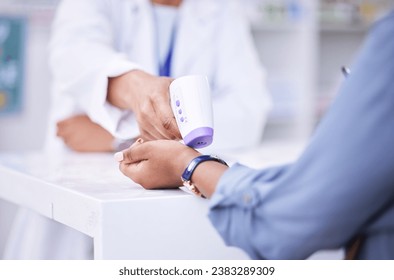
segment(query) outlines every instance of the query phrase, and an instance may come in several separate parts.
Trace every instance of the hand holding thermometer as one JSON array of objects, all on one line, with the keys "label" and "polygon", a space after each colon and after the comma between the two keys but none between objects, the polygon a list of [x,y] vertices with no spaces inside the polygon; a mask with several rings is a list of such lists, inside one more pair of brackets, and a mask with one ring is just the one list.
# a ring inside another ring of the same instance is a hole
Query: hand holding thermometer
[{"label": "hand holding thermometer", "polygon": [[207,78],[204,76],[193,75],[195,76],[185,76],[174,80],[169,86],[171,107],[184,142],[186,145],[196,149],[205,147],[211,144],[213,140],[213,113],[211,97],[209,85]]}]

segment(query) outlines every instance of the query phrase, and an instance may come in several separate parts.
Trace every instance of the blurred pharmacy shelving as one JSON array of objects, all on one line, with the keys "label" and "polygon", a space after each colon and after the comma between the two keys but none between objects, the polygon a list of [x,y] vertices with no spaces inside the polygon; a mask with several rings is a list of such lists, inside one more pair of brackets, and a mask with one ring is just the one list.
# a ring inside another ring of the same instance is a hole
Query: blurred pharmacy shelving
[{"label": "blurred pharmacy shelving", "polygon": [[346,66],[350,68],[355,57],[368,31],[371,24],[383,16],[393,7],[394,1],[390,0],[346,0],[348,1],[320,0],[319,17],[319,34],[318,81],[319,89],[316,95],[315,115],[317,120],[322,116],[336,94],[343,80],[343,76],[340,70],[341,66]]},{"label": "blurred pharmacy shelving", "polygon": [[49,28],[54,14],[55,8],[59,0],[28,0],[30,1],[22,0],[0,0],[0,15],[7,16],[5,15],[16,16],[22,16],[26,17],[29,21],[29,26],[32,26],[33,28],[40,27],[45,27]]},{"label": "blurred pharmacy shelving", "polygon": [[265,138],[306,138],[309,134],[313,125],[313,94],[316,90],[316,82],[317,48],[317,15],[315,11],[317,7],[316,1],[304,0],[248,0],[246,7],[246,11],[251,21],[254,38],[263,64],[267,71],[267,85],[272,97],[274,106],[269,118],[269,122],[265,134]]},{"label": "blurred pharmacy shelving", "polygon": [[323,115],[337,91],[343,79],[340,69],[344,66],[351,67],[352,62],[371,24],[386,13],[393,5],[392,0],[323,0],[319,1],[309,0],[248,0],[245,5],[261,60],[267,71],[267,84],[274,102],[274,107],[271,113],[269,123],[265,133],[265,138],[271,139],[286,138],[305,138],[309,136],[315,124]]}]

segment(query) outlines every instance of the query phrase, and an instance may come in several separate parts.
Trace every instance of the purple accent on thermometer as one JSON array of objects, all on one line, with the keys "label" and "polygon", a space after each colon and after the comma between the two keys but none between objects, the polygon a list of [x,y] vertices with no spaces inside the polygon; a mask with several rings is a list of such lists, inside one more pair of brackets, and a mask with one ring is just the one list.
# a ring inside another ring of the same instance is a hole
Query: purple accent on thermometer
[{"label": "purple accent on thermometer", "polygon": [[185,136],[183,138],[185,144],[190,147],[195,148],[202,148],[207,146],[211,144],[213,140],[213,129],[210,127],[200,127],[193,130]]}]

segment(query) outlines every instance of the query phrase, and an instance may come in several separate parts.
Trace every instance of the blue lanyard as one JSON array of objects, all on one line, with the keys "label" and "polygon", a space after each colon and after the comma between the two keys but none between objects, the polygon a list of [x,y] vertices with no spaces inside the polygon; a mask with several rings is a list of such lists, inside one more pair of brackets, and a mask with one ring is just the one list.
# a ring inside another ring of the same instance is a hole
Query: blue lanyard
[{"label": "blue lanyard", "polygon": [[159,76],[163,76],[170,77],[171,75],[171,68],[173,52],[175,42],[176,28],[176,24],[175,24],[172,31],[171,35],[169,48],[166,59],[165,59],[164,63],[160,63],[159,61]]}]

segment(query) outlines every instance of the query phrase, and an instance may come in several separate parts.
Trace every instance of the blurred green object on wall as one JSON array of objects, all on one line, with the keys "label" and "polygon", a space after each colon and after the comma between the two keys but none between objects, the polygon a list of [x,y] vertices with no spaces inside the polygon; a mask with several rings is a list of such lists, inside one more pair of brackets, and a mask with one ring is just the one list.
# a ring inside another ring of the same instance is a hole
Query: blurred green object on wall
[{"label": "blurred green object on wall", "polygon": [[25,18],[17,17],[1,16],[0,14],[0,115],[7,113],[18,112],[22,107],[24,76],[24,57],[25,35]]}]

